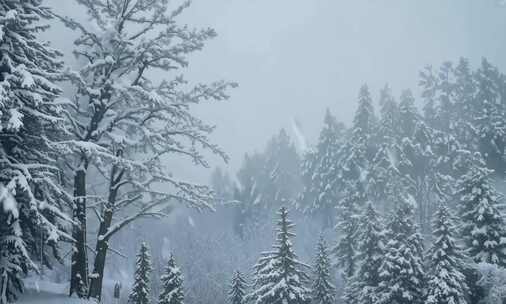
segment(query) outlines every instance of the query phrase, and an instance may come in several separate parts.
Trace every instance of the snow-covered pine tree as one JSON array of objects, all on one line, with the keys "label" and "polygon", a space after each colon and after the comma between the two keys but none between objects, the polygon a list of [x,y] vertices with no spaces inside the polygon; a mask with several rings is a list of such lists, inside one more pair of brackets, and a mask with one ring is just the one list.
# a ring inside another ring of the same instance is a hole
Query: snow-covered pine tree
[{"label": "snow-covered pine tree", "polygon": [[304,188],[300,200],[303,206],[304,211],[322,216],[326,227],[334,227],[334,210],[339,197],[340,168],[337,164],[339,163],[340,153],[344,140],[345,126],[337,122],[337,120],[327,108],[325,115],[322,129],[319,136],[318,143],[313,152],[306,155],[303,171]]},{"label": "snow-covered pine tree", "polygon": [[286,132],[283,128],[279,133],[272,137],[263,153],[255,153],[251,155],[246,155],[237,176],[239,182],[238,186],[235,190],[234,198],[238,203],[235,207],[234,229],[242,239],[249,238],[253,231],[257,230],[258,225],[267,215],[276,210],[282,205],[291,204],[295,201],[301,187],[300,159],[295,146]]},{"label": "snow-covered pine tree", "polygon": [[473,118],[474,99],[476,95],[476,83],[473,78],[472,72],[468,60],[461,57],[453,72],[455,80],[454,89],[454,98],[453,100],[455,104],[454,108],[455,114],[452,122],[450,122],[450,131],[464,148],[474,151],[478,150],[478,145],[476,133],[474,126],[472,116]]},{"label": "snow-covered pine tree", "polygon": [[504,152],[506,145],[504,138],[506,127],[505,119],[506,115],[505,97],[505,85],[504,76],[498,69],[485,59],[482,60],[480,68],[473,72],[470,68],[467,60],[461,58],[456,66],[450,62],[444,62],[436,73],[428,66],[421,74],[422,95],[426,100],[425,122],[431,127],[449,133],[459,140],[462,146],[473,151],[480,151],[484,156],[488,167],[495,170],[497,174],[504,174],[506,167]]},{"label": "snow-covered pine tree", "polygon": [[[358,100],[358,107],[355,113],[353,124],[348,137],[343,146],[339,163],[334,165],[339,168],[340,172],[339,176],[340,180],[341,201],[338,208],[348,209],[346,206],[351,207],[350,202],[354,201],[355,208],[365,201],[366,190],[365,187],[370,162],[374,155],[375,151],[373,137],[374,127],[376,124],[372,103],[369,91],[366,85],[363,85],[360,90]],[[340,218],[346,221],[350,220],[359,214],[355,214],[351,217],[342,215]],[[349,229],[353,226],[346,225]],[[354,199],[350,200],[353,195]],[[350,233],[347,237],[351,237]]]},{"label": "snow-covered pine tree", "polygon": [[[208,135],[215,129],[194,115],[192,110],[198,103],[228,100],[227,90],[236,84],[220,81],[208,84],[189,84],[181,74],[189,63],[190,54],[202,50],[208,40],[217,35],[212,28],[196,29],[179,24],[178,20],[191,1],[183,1],[180,5],[167,0],[77,0],[89,17],[90,26],[68,18],[60,17],[66,25],[77,32],[78,37],[74,42],[74,52],[84,64],[72,80],[76,90],[74,109],[70,116],[74,139],[68,142],[79,143],[73,149],[73,158],[69,163],[73,164],[75,179],[76,215],[80,233],[73,255],[72,279],[79,274],[86,275],[85,262],[77,264],[78,256],[85,256],[85,217],[87,193],[85,188],[88,167],[93,166],[99,173],[97,178],[104,177],[107,191],[99,196],[96,211],[99,224],[95,247],[96,253],[89,282],[89,297],[100,300],[104,272],[110,239],[128,224],[140,218],[165,216],[161,211],[175,201],[197,209],[208,209],[213,199],[209,186],[183,181],[172,174],[162,160],[172,157],[187,159],[196,165],[205,167],[209,165],[202,150],[206,150],[224,160],[229,159],[221,148],[211,142]],[[77,291],[75,284],[71,284],[71,291]],[[163,191],[154,186],[164,184]]]},{"label": "snow-covered pine tree", "polygon": [[[402,150],[402,135],[400,123],[400,109],[393,97],[389,87],[385,86],[382,90],[380,96],[380,110],[381,116],[377,130],[375,135],[378,142],[378,146],[374,157],[370,159],[367,174],[367,192],[370,199],[380,206],[382,206],[384,211],[390,212],[393,208],[392,204],[399,192],[405,191],[409,182],[406,175],[401,172],[400,169],[410,165],[410,161]],[[403,113],[403,122],[412,127],[411,115],[414,113]],[[410,110],[409,105],[412,101],[407,96],[408,101],[404,100],[407,105],[403,110]]]},{"label": "snow-covered pine tree", "polygon": [[445,201],[447,197],[453,193],[454,180],[453,176],[459,175],[455,170],[457,162],[457,154],[464,152],[453,137],[446,132],[439,131],[431,127],[422,120],[420,120],[416,123],[414,134],[410,138],[404,137],[400,145],[400,154],[398,166],[404,184],[405,190],[415,198],[416,204],[416,215],[420,230],[423,235],[430,235],[430,220],[435,211],[437,206],[437,202]]},{"label": "snow-covered pine tree", "polygon": [[433,135],[434,131],[424,122],[423,117],[419,114],[415,104],[415,100],[410,90],[406,90],[401,93],[399,108],[400,141],[397,147],[397,168],[404,181],[404,185],[409,193],[413,195],[417,203],[417,208],[418,222],[424,235],[430,228],[428,218],[433,215],[426,211],[434,200],[433,194],[439,195],[439,188],[435,186],[438,180],[438,174],[441,173],[438,166],[439,159],[433,151]]},{"label": "snow-covered pine tree", "polygon": [[292,204],[296,198],[300,190],[301,186],[300,159],[294,144],[285,130],[281,129],[278,134],[273,137],[267,145],[265,152],[265,171],[268,180],[264,198],[270,204],[269,209],[274,210],[283,205]]},{"label": "snow-covered pine tree", "polygon": [[380,269],[383,259],[385,247],[385,235],[382,222],[379,215],[370,201],[359,219],[359,224],[357,236],[357,254],[356,258],[357,264],[357,269],[355,274],[347,283],[343,297],[346,303],[369,304],[376,303],[376,290],[380,281]]},{"label": "snow-covered pine tree", "polygon": [[369,164],[369,169],[366,176],[367,180],[367,192],[368,198],[374,201],[386,211],[392,210],[392,201],[395,196],[395,192],[400,190],[400,183],[404,182],[403,177],[397,166],[400,159],[400,149],[396,143],[390,140],[390,144],[386,142],[380,145],[374,157]]},{"label": "snow-covered pine tree", "polygon": [[241,167],[237,173],[237,182],[234,192],[234,200],[238,203],[235,207],[235,212],[233,221],[234,230],[242,240],[248,239],[258,226],[260,220],[268,215],[265,205],[264,194],[265,184],[268,180],[265,176],[265,160],[263,154],[255,153],[251,155],[246,154],[242,163]]},{"label": "snow-covered pine tree", "polygon": [[360,183],[356,182],[352,184],[350,183],[345,187],[345,191],[342,198],[339,202],[338,211],[338,223],[336,226],[340,238],[336,246],[333,250],[337,259],[337,264],[343,272],[343,275],[345,279],[351,278],[355,272],[356,266],[355,255],[356,257],[356,241],[358,222],[359,209],[365,202],[365,195]]},{"label": "snow-covered pine tree", "polygon": [[345,180],[352,181],[363,180],[365,177],[366,168],[368,168],[368,163],[375,154],[373,139],[373,134],[375,133],[376,119],[369,90],[366,84],[360,88],[358,99],[358,106],[354,116],[353,124],[348,138],[342,152],[343,156],[338,166],[342,169],[342,176]]},{"label": "snow-covered pine tree", "polygon": [[176,265],[175,260],[173,255],[171,255],[168,261],[167,266],[164,273],[161,277],[161,292],[159,296],[158,304],[183,304],[184,298],[183,282],[183,278],[180,269]]},{"label": "snow-covered pine tree", "polygon": [[276,240],[272,251],[262,253],[261,257],[255,266],[254,283],[254,290],[246,298],[256,304],[269,304],[273,303],[296,304],[306,304],[310,302],[310,297],[311,291],[307,286],[309,278],[305,271],[309,267],[299,261],[293,249],[291,239],[296,235],[290,231],[294,226],[288,218],[288,212],[285,207],[281,207],[278,213],[279,217]]},{"label": "snow-covered pine tree", "polygon": [[438,89],[438,80],[433,70],[432,66],[426,66],[420,73],[420,85],[422,88],[422,96],[424,100],[423,111],[423,116],[426,123],[432,126],[436,127],[438,122],[437,118],[436,101],[437,97],[436,96]]},{"label": "snow-covered pine tree", "polygon": [[[481,284],[482,275],[474,263],[468,263],[462,271],[466,278],[466,284],[468,287],[468,303],[481,303],[486,296],[486,289]],[[463,177],[470,173],[470,168],[484,168],[485,164],[478,153],[473,153],[467,150],[466,153],[462,153],[457,160],[458,170],[461,176]],[[458,231],[460,239],[463,240],[463,248],[464,254],[472,260],[473,260],[469,253],[468,242],[473,240],[465,238],[462,234],[466,225],[462,218],[463,205],[457,203],[458,219]],[[462,180],[464,179],[457,179],[456,194],[460,188],[461,190]],[[502,266],[496,264],[497,268]]]},{"label": "snow-covered pine tree", "polygon": [[354,116],[353,123],[353,129],[357,129],[360,128],[363,133],[367,135],[373,134],[376,126],[376,118],[374,113],[374,109],[368,86],[365,84],[360,87],[358,98],[358,104],[357,109]]},{"label": "snow-covered pine tree", "polygon": [[308,201],[311,202],[317,195],[317,188],[316,177],[317,177],[314,173],[318,168],[319,163],[318,159],[319,157],[318,150],[316,147],[312,147],[304,151],[301,158],[301,176],[303,185],[303,189],[298,198],[297,203],[297,207],[304,211],[312,211],[308,206],[309,205]]},{"label": "snow-covered pine tree", "polygon": [[136,257],[136,264],[134,278],[134,284],[131,292],[129,296],[129,303],[134,304],[147,304],[151,302],[151,284],[150,286],[151,278],[152,267],[151,260],[151,256],[147,245],[144,241],[141,245],[139,252]]},{"label": "snow-covered pine tree", "polygon": [[348,137],[342,150],[342,156],[339,163],[334,165],[340,168],[341,196],[338,202],[339,215],[338,220],[339,222],[337,226],[341,233],[341,238],[334,250],[338,258],[338,262],[344,272],[344,276],[348,278],[354,273],[355,267],[353,259],[355,254],[355,245],[356,221],[359,214],[358,208],[366,202],[366,191],[365,187],[368,169],[370,164],[370,160],[374,154],[374,146],[372,142],[376,121],[369,91],[367,86],[363,85],[359,92],[358,103],[358,107],[355,113],[353,124]]},{"label": "snow-covered pine tree", "polygon": [[387,242],[385,248],[384,258],[380,267],[379,283],[376,294],[378,304],[418,304],[423,303],[423,299],[425,284],[425,277],[423,261],[423,241],[417,230],[413,217],[413,202],[409,199],[399,198],[398,205],[387,226],[386,235]]},{"label": "snow-covered pine tree", "polygon": [[378,141],[385,143],[392,143],[396,141],[399,136],[399,108],[392,94],[390,87],[386,84],[385,87],[381,90],[379,103],[380,107],[380,113],[381,115],[377,131]]},{"label": "snow-covered pine tree", "polygon": [[228,295],[229,295],[229,304],[244,304],[246,303],[245,298],[247,294],[247,283],[240,271],[236,271],[233,276]]},{"label": "snow-covered pine tree", "polygon": [[412,94],[411,90],[403,90],[400,97],[399,108],[399,131],[401,139],[404,138],[412,138],[414,134],[418,122],[422,119],[416,107],[415,103],[415,99]]},{"label": "snow-covered pine tree", "polygon": [[450,131],[451,122],[455,120],[455,118],[458,114],[458,111],[455,107],[456,104],[453,99],[454,88],[455,86],[453,76],[454,67],[452,62],[447,61],[443,63],[439,69],[437,77],[438,91],[436,97],[437,98],[436,111],[437,124],[435,127],[439,130],[446,132]]},{"label": "snow-covered pine tree", "polygon": [[506,231],[504,219],[499,207],[499,203],[500,195],[490,183],[488,179],[491,171],[478,165],[471,168],[458,182],[458,188],[457,192],[459,211],[459,216],[461,223],[461,229],[460,234],[465,244],[466,253],[477,263],[484,262],[498,265],[502,267],[506,266]]},{"label": "snow-covered pine tree", "polygon": [[0,278],[0,304],[13,303],[19,294],[24,291],[24,287],[22,279],[27,272],[29,267],[34,266],[30,264],[30,258],[26,249],[26,244],[24,243],[19,221],[19,212],[16,200],[6,187],[0,185]]},{"label": "snow-covered pine tree", "polygon": [[327,246],[325,239],[321,236],[317,246],[317,252],[313,268],[312,298],[311,303],[316,304],[333,304],[335,300],[335,296],[336,290],[334,284],[332,283],[331,266],[330,259]]},{"label": "snow-covered pine tree", "polygon": [[55,83],[63,79],[61,53],[53,48],[46,42],[40,40],[40,33],[48,29],[48,25],[43,23],[52,17],[50,9],[42,5],[42,0],[9,0],[0,2],[0,184],[4,195],[12,198],[0,200],[0,213],[3,213],[0,228],[2,241],[0,263],[3,267],[0,282],[0,301],[14,301],[15,290],[21,291],[22,282],[11,281],[19,274],[37,268],[31,259],[38,258],[41,265],[51,266],[52,257],[59,259],[58,243],[61,239],[71,240],[70,236],[63,230],[71,221],[65,214],[65,209],[72,198],[60,184],[60,170],[57,164],[59,154],[64,152],[58,144],[65,132],[63,113],[64,103],[57,99],[62,92]]},{"label": "snow-covered pine tree", "polygon": [[477,89],[472,111],[473,115],[473,123],[476,133],[475,137],[479,139],[479,145],[480,151],[484,157],[489,168],[495,170],[495,173],[503,175],[506,173],[505,151],[506,145],[506,105],[504,101],[506,96],[504,96],[505,88],[504,76],[498,70],[485,59],[483,59],[480,68],[475,72],[474,77]]},{"label": "snow-covered pine tree", "polygon": [[467,304],[468,293],[467,286],[465,282],[465,275],[461,272],[464,268],[464,258],[455,238],[456,232],[451,213],[448,207],[441,204],[435,214],[433,220],[433,243],[428,252],[429,261],[428,266],[427,289],[427,295],[425,303],[430,304],[445,304],[449,303],[460,304]]}]

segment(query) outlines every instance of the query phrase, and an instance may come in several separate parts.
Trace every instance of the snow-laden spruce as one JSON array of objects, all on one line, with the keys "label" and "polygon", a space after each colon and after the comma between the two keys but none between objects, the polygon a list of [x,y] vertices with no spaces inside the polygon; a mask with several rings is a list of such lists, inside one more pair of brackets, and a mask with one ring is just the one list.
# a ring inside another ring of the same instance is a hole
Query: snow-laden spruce
[{"label": "snow-laden spruce", "polygon": [[[416,116],[416,110],[413,110],[410,106],[413,101],[410,97],[410,92],[404,92],[402,96],[403,112],[400,111],[400,106],[396,103],[389,87],[385,86],[380,95],[380,110],[381,116],[375,137],[378,142],[375,149],[375,153],[370,162],[367,174],[367,188],[368,198],[374,201],[375,203],[383,206],[383,210],[393,210],[393,203],[399,194],[415,188],[407,186],[413,186],[413,177],[410,175],[413,162],[418,163],[413,158],[415,155],[404,150],[406,143],[410,141],[412,137],[417,123]],[[401,123],[407,127],[412,131],[401,129]]]},{"label": "snow-laden spruce", "polygon": [[[212,28],[194,29],[188,26],[178,24],[178,19],[191,2],[185,1],[179,6],[166,0],[77,0],[89,17],[91,26],[65,17],[60,18],[69,28],[75,30],[78,36],[74,43],[74,53],[84,64],[72,78],[75,89],[74,107],[68,116],[72,129],[73,139],[66,142],[73,154],[69,163],[73,163],[75,200],[75,231],[76,246],[73,252],[71,293],[76,292],[80,297],[87,296],[80,290],[88,288],[80,285],[74,278],[87,276],[86,237],[86,216],[87,200],[91,199],[86,191],[87,170],[91,165],[100,173],[107,190],[102,194],[92,198],[97,201],[92,209],[99,222],[95,246],[96,254],[90,276],[88,297],[100,299],[107,253],[111,237],[128,224],[140,218],[164,216],[163,210],[175,201],[199,209],[209,209],[212,201],[212,192],[209,187],[181,180],[171,174],[165,160],[169,157],[188,159],[196,165],[209,167],[203,149],[227,161],[225,153],[208,139],[215,127],[204,122],[192,113],[193,107],[202,102],[222,101],[228,98],[227,89],[236,85],[221,80],[210,84],[189,84],[181,74],[189,63],[190,54],[202,50],[206,42],[217,35]],[[82,284],[86,285],[88,280],[82,280]],[[165,187],[154,187],[161,184]]]},{"label": "snow-laden spruce", "polygon": [[[454,137],[444,132],[439,131],[426,124],[423,120],[416,119],[410,122],[414,127],[413,133],[411,137],[402,137],[400,142],[397,146],[396,158],[397,160],[397,167],[401,175],[403,191],[410,194],[416,203],[416,214],[421,233],[427,236],[431,232],[430,227],[431,219],[439,202],[445,202],[453,192],[453,188],[455,185],[455,177],[461,174],[458,168],[460,154],[465,154],[466,152],[460,148],[459,144]],[[412,112],[409,116],[416,117],[416,113]],[[406,116],[403,120],[410,121]]]},{"label": "snow-laden spruce", "polygon": [[134,304],[149,304],[151,301],[151,279],[152,267],[151,256],[147,244],[143,242],[136,257],[136,264],[134,276],[134,283],[130,294],[129,295],[129,303]]},{"label": "snow-laden spruce", "polygon": [[469,123],[475,119],[471,118],[475,115],[471,109],[476,105],[474,100],[477,87],[477,83],[473,77],[477,75],[472,73],[468,59],[460,58],[458,62],[450,71],[451,76],[446,79],[451,80],[455,82],[445,81],[445,91],[451,92],[450,97],[453,97],[451,103],[447,103],[449,106],[448,114],[440,116],[446,116],[449,120],[447,124],[451,133],[454,135],[462,146],[469,150],[474,150],[477,138],[474,123]]},{"label": "snow-laden spruce", "polygon": [[360,129],[365,136],[369,136],[374,133],[375,128],[377,123],[373,104],[368,86],[365,84],[360,87],[358,98],[358,102],[357,109],[354,116],[353,123],[353,129]]},{"label": "snow-laden spruce", "polygon": [[380,113],[381,115],[377,130],[379,136],[378,141],[386,143],[391,143],[395,141],[399,134],[399,109],[398,105],[393,96],[390,88],[387,84],[382,90],[381,89],[379,102],[380,106]]},{"label": "snow-laden spruce", "polygon": [[386,240],[384,256],[379,272],[379,283],[376,292],[377,299],[376,303],[381,304],[419,304],[423,303],[423,299],[425,287],[425,277],[423,257],[423,242],[421,237],[414,222],[412,203],[408,200],[399,198],[398,204],[386,228]]},{"label": "snow-laden spruce", "polygon": [[415,99],[411,90],[404,90],[401,94],[399,102],[399,110],[398,127],[400,138],[412,138],[417,124],[422,118],[419,113],[415,103]]},{"label": "snow-laden spruce", "polygon": [[234,217],[234,228],[238,235],[243,239],[247,239],[253,236],[258,228],[260,222],[281,206],[285,204],[291,204],[296,198],[299,192],[301,185],[299,162],[299,158],[296,148],[285,130],[281,129],[279,133],[272,137],[269,141],[263,153],[246,154],[243,163],[237,174],[237,182],[234,191],[234,198],[237,203],[234,207],[235,211]]},{"label": "snow-laden spruce", "polygon": [[506,231],[504,219],[500,209],[499,194],[490,183],[489,179],[490,171],[485,168],[481,168],[474,166],[458,182],[458,189],[457,193],[459,212],[459,216],[461,223],[461,236],[464,240],[466,253],[477,263],[484,262],[498,265],[503,267],[506,266]]},{"label": "snow-laden spruce", "polygon": [[428,252],[428,258],[427,297],[425,301],[426,304],[468,304],[467,299],[468,293],[465,276],[462,271],[465,267],[464,257],[455,239],[457,234],[451,212],[447,206],[441,204],[435,214],[433,220],[433,242]]},{"label": "snow-laden spruce", "polygon": [[291,204],[298,194],[300,189],[299,155],[294,144],[285,130],[281,129],[277,135],[273,136],[267,145],[265,152],[265,171],[268,181],[263,198],[265,202],[269,202],[270,208],[278,208],[283,205],[287,204]]},{"label": "snow-laden spruce", "polygon": [[59,136],[65,133],[65,125],[62,118],[63,104],[57,100],[62,91],[55,83],[63,78],[62,69],[61,53],[51,48],[47,42],[40,40],[39,34],[49,27],[43,23],[51,17],[51,11],[42,5],[42,0],[5,0],[0,2],[0,184],[1,197],[0,204],[0,303],[4,303],[14,301],[17,293],[23,290],[20,277],[37,267],[31,258],[37,256],[39,265],[50,266],[53,258],[59,258],[58,242],[63,239],[71,240],[64,230],[70,222],[63,210],[72,199],[59,183],[60,171],[57,164],[60,147],[57,143]]},{"label": "snow-laden spruce", "polygon": [[333,304],[335,300],[336,290],[334,285],[332,282],[332,273],[330,259],[327,245],[325,239],[321,236],[317,246],[317,252],[313,268],[312,298],[311,303],[316,304]]},{"label": "snow-laden spruce", "polygon": [[304,189],[301,195],[300,201],[304,210],[311,214],[316,213],[324,218],[324,224],[329,227],[333,227],[334,219],[334,211],[339,195],[340,169],[338,166],[341,148],[344,141],[345,126],[339,123],[327,108],[325,115],[322,129],[319,136],[318,143],[314,150],[308,152],[305,156],[303,164],[303,171]]},{"label": "snow-laden spruce", "polygon": [[247,294],[247,283],[242,274],[240,271],[236,271],[233,276],[232,280],[228,294],[228,303],[231,304],[244,304],[246,303],[245,299]]},{"label": "snow-laden spruce", "polygon": [[0,186],[0,278],[0,304],[10,303],[16,300],[18,296],[24,289],[22,278],[28,270],[28,266],[32,266],[30,263],[30,258],[26,248],[19,222],[19,212],[17,203],[14,197],[6,187]]},{"label": "snow-laden spruce", "polygon": [[438,70],[434,71],[431,67],[427,67],[421,74],[422,95],[425,100],[424,112],[425,122],[432,127],[454,136],[467,149],[481,153],[485,159],[487,167],[494,170],[502,176],[506,170],[506,161],[505,154],[506,142],[504,138],[506,130],[506,108],[503,101],[506,96],[504,88],[504,75],[486,59],[482,59],[480,67],[474,71],[470,68],[468,60],[461,58],[456,65],[451,62],[444,62]]},{"label": "snow-laden spruce", "polygon": [[337,165],[341,169],[339,174],[341,189],[337,203],[337,207],[339,211],[338,224],[336,227],[340,235],[340,240],[334,250],[337,256],[339,265],[343,271],[345,278],[351,278],[355,271],[356,240],[357,224],[357,220],[359,213],[359,208],[363,206],[367,199],[366,186],[366,180],[370,163],[371,149],[373,147],[372,138],[376,122],[371,97],[367,86],[363,85],[359,91],[358,102],[358,106],[354,117],[353,124],[348,137],[341,152],[342,154]]},{"label": "snow-laden spruce", "polygon": [[343,298],[346,303],[365,304],[372,304],[377,302],[376,290],[380,281],[380,270],[383,260],[385,252],[385,231],[378,212],[374,209],[373,204],[369,202],[358,221],[359,225],[357,235],[357,254],[356,258],[357,264],[357,269],[353,277],[346,282]]},{"label": "snow-laden spruce", "polygon": [[338,203],[338,222],[336,227],[339,237],[339,241],[333,250],[337,258],[337,265],[342,270],[344,278],[347,279],[351,278],[355,272],[356,266],[356,254],[357,240],[358,216],[360,213],[360,208],[365,200],[365,196],[362,188],[360,182],[348,182],[343,196]]},{"label": "snow-laden spruce", "polygon": [[158,300],[158,304],[183,304],[184,300],[183,279],[181,271],[176,265],[174,256],[172,254],[168,261],[165,269],[165,273],[161,277],[161,292]]},{"label": "snow-laden spruce", "polygon": [[366,187],[368,198],[382,205],[387,210],[391,210],[393,207],[392,201],[400,190],[402,185],[400,183],[405,182],[401,173],[397,165],[398,163],[398,157],[400,153],[400,149],[394,140],[388,140],[389,144],[387,142],[380,144],[372,160],[369,165],[369,169],[367,173],[367,179]]},{"label": "snow-laden spruce", "polygon": [[475,73],[475,79],[478,90],[475,95],[475,99],[469,108],[473,114],[473,122],[475,133],[475,137],[478,141],[478,145],[481,149],[482,156],[484,155],[487,165],[503,175],[506,170],[506,160],[505,156],[506,144],[506,105],[504,101],[506,94],[504,91],[504,74],[500,73],[497,68],[493,66],[485,59],[483,59],[480,67]]},{"label": "snow-laden spruce", "polygon": [[309,279],[306,272],[310,267],[298,260],[293,248],[291,239],[296,235],[290,231],[294,226],[288,218],[288,212],[285,207],[281,207],[278,213],[279,217],[276,240],[272,251],[262,253],[260,258],[255,266],[253,291],[246,298],[254,304],[268,304],[273,303],[296,304],[306,304],[310,302],[311,298],[311,291],[307,286]]},{"label": "snow-laden spruce", "polygon": [[375,128],[377,124],[371,97],[367,85],[363,85],[360,89],[358,99],[358,106],[355,113],[352,127],[349,131],[349,136],[344,145],[339,165],[342,171],[341,175],[345,180],[359,181],[363,181],[367,173],[368,164],[373,154],[373,134],[375,134]]},{"label": "snow-laden spruce", "polygon": [[243,241],[253,236],[255,232],[258,228],[261,221],[267,217],[269,213],[269,205],[264,199],[264,190],[269,179],[266,174],[265,155],[261,153],[245,154],[241,168],[237,171],[237,183],[235,184],[233,198],[238,203],[234,208],[234,230]]}]

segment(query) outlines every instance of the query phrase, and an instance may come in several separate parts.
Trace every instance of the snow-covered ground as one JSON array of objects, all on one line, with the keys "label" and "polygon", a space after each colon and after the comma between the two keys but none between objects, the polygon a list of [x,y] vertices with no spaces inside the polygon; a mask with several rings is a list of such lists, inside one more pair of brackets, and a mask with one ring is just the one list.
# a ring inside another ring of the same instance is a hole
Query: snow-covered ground
[{"label": "snow-covered ground", "polygon": [[43,292],[39,292],[29,291],[21,297],[17,303],[20,304],[36,304],[34,303],[41,304],[91,304],[92,302],[75,298],[70,298],[64,294],[58,294]]},{"label": "snow-covered ground", "polygon": [[68,284],[61,284],[53,283],[32,279],[25,281],[26,287],[26,291],[20,298],[16,303],[21,304],[30,304],[34,303],[41,304],[91,304],[92,302],[85,300],[74,298],[69,298],[67,294],[68,290]]}]

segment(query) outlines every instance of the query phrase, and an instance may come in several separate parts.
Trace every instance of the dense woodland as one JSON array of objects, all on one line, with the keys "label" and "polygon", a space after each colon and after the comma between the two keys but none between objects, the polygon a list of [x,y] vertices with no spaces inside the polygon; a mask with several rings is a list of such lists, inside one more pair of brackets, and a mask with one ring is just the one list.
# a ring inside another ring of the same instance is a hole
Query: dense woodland
[{"label": "dense woodland", "polygon": [[[25,284],[38,279],[68,285],[68,296],[106,303],[159,304],[206,303],[257,304],[391,304],[453,304],[502,303],[506,297],[506,231],[502,192],[506,175],[506,75],[484,58],[476,67],[463,58],[421,70],[418,97],[409,90],[396,93],[387,85],[375,96],[364,83],[357,93],[355,117],[349,126],[339,121],[325,108],[320,135],[308,149],[299,148],[285,129],[274,135],[263,151],[246,154],[238,172],[216,167],[207,186],[179,179],[171,170],[167,160],[186,160],[188,166],[210,167],[208,154],[227,162],[227,153],[209,139],[215,127],[195,116],[194,108],[201,103],[226,101],[237,84],[221,80],[207,84],[188,82],[183,76],[191,54],[203,49],[207,41],[217,36],[213,28],[195,29],[177,21],[190,3],[175,7],[166,0],[77,0],[90,20],[88,24],[53,13],[42,0],[0,0],[0,304],[13,303],[26,291]],[[51,26],[65,27],[76,35],[72,52],[80,69],[70,68],[62,50],[56,50],[39,36]],[[159,70],[166,78],[152,77]]]}]

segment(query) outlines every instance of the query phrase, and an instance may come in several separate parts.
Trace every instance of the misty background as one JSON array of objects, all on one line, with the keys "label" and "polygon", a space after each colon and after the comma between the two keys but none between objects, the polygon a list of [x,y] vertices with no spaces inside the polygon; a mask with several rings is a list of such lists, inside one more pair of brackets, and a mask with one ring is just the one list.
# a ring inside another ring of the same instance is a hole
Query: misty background
[{"label": "misty background", "polygon": [[[504,34],[506,7],[499,0],[403,1],[359,0],[355,1],[329,0],[195,0],[179,20],[193,27],[213,27],[219,36],[210,41],[202,51],[191,56],[187,77],[190,81],[203,82],[219,79],[232,80],[239,83],[239,87],[231,92],[231,99],[225,103],[200,105],[196,110],[203,120],[218,125],[211,138],[230,155],[228,171],[233,175],[239,167],[245,153],[263,149],[268,139],[283,127],[293,136],[294,120],[298,122],[309,144],[314,144],[321,126],[325,109],[329,108],[339,121],[350,124],[355,109],[358,91],[363,82],[368,83],[376,103],[380,89],[387,81],[397,98],[402,89],[411,88],[419,103],[418,72],[427,65],[439,66],[444,61],[456,61],[460,57],[468,58],[472,66],[476,66],[484,56],[501,70],[506,68],[506,38]],[[183,178],[205,183],[209,180],[210,171],[180,162],[174,162],[174,171]],[[84,13],[73,1],[51,0],[47,2],[58,13],[67,15],[83,21]],[[50,39],[59,49],[68,50],[72,47],[71,32],[59,25],[63,33],[48,33]],[[225,166],[221,161],[214,159],[213,166]]]}]

